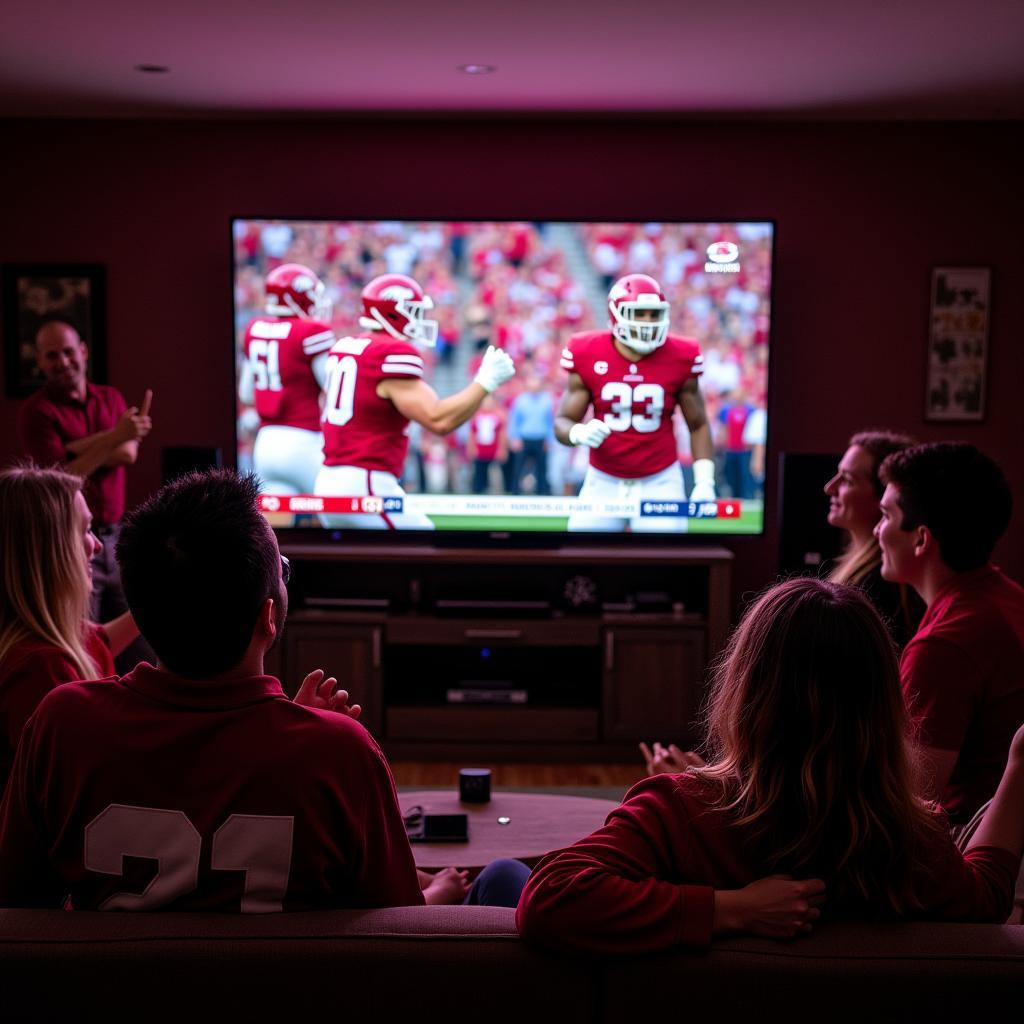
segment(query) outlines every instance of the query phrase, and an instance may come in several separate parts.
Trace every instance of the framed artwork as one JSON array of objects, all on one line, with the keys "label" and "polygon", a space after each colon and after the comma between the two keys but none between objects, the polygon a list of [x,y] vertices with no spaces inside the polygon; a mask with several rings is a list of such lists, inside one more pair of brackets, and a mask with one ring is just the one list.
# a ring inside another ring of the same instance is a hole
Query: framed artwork
[{"label": "framed artwork", "polygon": [[925,402],[925,419],[929,421],[958,422],[983,420],[985,413],[991,271],[986,267],[937,267],[932,270],[930,315]]},{"label": "framed artwork", "polygon": [[88,379],[98,383],[106,383],[105,312],[105,270],[101,265],[11,264],[2,267],[3,333],[6,396],[25,397],[42,385],[44,378],[36,366],[35,339],[38,329],[51,320],[65,321],[75,328],[89,350]]}]

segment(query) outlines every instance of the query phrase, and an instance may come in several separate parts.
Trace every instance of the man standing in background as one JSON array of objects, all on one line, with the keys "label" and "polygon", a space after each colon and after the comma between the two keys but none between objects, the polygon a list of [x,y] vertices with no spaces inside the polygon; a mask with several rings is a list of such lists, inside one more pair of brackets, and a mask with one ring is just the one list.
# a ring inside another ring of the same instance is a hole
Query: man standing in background
[{"label": "man standing in background", "polygon": [[[108,621],[127,610],[114,553],[125,509],[126,467],[136,462],[140,442],[151,430],[150,406],[153,392],[147,389],[141,407],[129,406],[117,388],[91,383],[87,377],[88,349],[72,325],[55,319],[44,324],[36,335],[36,360],[47,383],[19,409],[17,428],[21,449],[41,466],[55,465],[85,479],[84,493],[93,517],[93,531],[103,543],[92,564],[93,589],[90,616],[93,621]],[[119,666],[132,667],[141,658],[151,657],[148,646],[135,642],[120,656]]]}]

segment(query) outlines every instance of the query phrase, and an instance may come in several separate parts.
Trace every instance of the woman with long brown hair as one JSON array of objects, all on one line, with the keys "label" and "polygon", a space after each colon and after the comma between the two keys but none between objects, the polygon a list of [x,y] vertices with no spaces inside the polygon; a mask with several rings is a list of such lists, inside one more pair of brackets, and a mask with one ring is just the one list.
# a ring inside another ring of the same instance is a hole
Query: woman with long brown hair
[{"label": "woman with long brown hair", "polygon": [[880,518],[879,504],[884,489],[879,474],[881,464],[887,456],[917,444],[912,437],[894,432],[877,430],[859,432],[851,437],[834,476],[823,487],[830,500],[828,523],[847,532],[848,537],[844,552],[834,563],[828,577],[832,581],[861,587],[883,617],[896,644],[901,650],[915,633],[924,611],[924,604],[912,589],[883,580],[881,573],[881,552],[873,531]]},{"label": "woman with long brown hair", "polygon": [[4,786],[23,725],[46,693],[56,685],[78,679],[100,678],[114,673],[113,658],[139,634],[129,612],[100,627],[87,619],[91,583],[90,561],[101,545],[91,530],[91,514],[83,496],[81,478],[60,471],[27,465],[0,471],[0,706],[0,793]]},{"label": "woman with long brown hair", "polygon": [[816,579],[797,578],[771,586],[748,608],[716,668],[708,709],[708,762],[681,773],[653,775],[634,787],[603,828],[573,846],[547,856],[530,876],[516,918],[524,937],[557,946],[600,952],[652,951],[680,945],[703,946],[716,934],[737,930],[781,937],[810,930],[826,893],[828,907],[835,915],[884,918],[929,917],[960,920],[1005,920],[1010,911],[1024,837],[1024,727],[1018,732],[1003,783],[983,826],[963,855],[955,848],[943,816],[917,796],[913,766],[914,753],[892,644],[877,613],[859,589]]}]

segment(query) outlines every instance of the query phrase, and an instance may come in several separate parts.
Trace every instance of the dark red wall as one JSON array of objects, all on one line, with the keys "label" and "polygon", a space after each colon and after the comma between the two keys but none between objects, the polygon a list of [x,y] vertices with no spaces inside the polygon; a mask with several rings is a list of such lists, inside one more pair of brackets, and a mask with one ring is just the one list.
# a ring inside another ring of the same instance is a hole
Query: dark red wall
[{"label": "dark red wall", "polygon": [[[876,424],[909,430],[925,441],[950,436],[975,442],[1002,462],[1011,479],[1019,512],[997,558],[1015,576],[1024,578],[1024,546],[1019,526],[1024,510],[1024,297],[1022,163],[1013,143],[1020,126],[953,124],[828,125],[496,120],[487,121],[3,122],[5,188],[0,232],[0,261],[97,262],[108,269],[109,378],[132,400],[153,386],[155,428],[131,477],[129,500],[137,500],[159,482],[159,447],[183,444],[233,446],[229,219],[235,215],[372,217],[677,218],[772,218],[778,222],[770,442],[771,452],[840,450],[851,431]],[[993,288],[988,415],[984,423],[947,428],[923,424],[923,387],[930,267],[940,265],[991,265]],[[737,594],[766,582],[774,570],[777,536],[772,487],[765,538],[735,542]],[[0,398],[0,461],[15,453],[15,402]]]}]

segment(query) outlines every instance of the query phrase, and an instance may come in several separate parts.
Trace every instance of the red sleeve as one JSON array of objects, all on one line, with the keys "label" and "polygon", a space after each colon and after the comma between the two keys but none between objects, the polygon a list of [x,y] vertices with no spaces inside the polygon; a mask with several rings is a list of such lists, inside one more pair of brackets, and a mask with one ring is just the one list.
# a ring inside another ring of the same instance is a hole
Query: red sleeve
[{"label": "red sleeve", "polygon": [[65,462],[67,458],[67,451],[55,420],[45,412],[38,402],[30,402],[23,405],[19,411],[17,425],[19,439],[22,450],[38,464],[45,467]]},{"label": "red sleeve", "polygon": [[682,884],[663,880],[678,873],[680,828],[676,827],[685,813],[674,778],[663,774],[640,782],[622,805],[610,814],[605,826],[569,848],[547,855],[531,874],[518,906],[516,919],[522,938],[553,948],[608,954],[652,952],[676,947],[705,948],[711,943],[715,891],[710,886]]},{"label": "red sleeve", "polygon": [[6,733],[12,750],[16,749],[25,724],[45,696],[58,685],[77,679],[81,675],[64,653],[54,647],[42,647],[27,655],[24,659],[7,677],[3,686],[0,708]]},{"label": "red sleeve", "polygon": [[368,755],[366,768],[358,783],[366,789],[361,833],[362,847],[356,860],[356,876],[354,880],[354,892],[359,906],[378,907],[424,905],[424,898],[419,885],[414,859],[404,826],[390,769],[377,744],[366,734]]},{"label": "red sleeve", "polygon": [[923,745],[946,751],[960,752],[976,706],[977,667],[957,646],[934,636],[908,643],[901,660],[901,682],[906,704]]},{"label": "red sleeve", "polygon": [[932,863],[922,866],[922,876],[928,880],[923,900],[925,916],[941,920],[1004,923],[1012,910],[1016,880],[1020,866],[1020,859],[1007,850],[992,846],[977,846],[962,852],[956,847],[947,830],[943,829],[937,836],[934,851],[928,858]]}]

